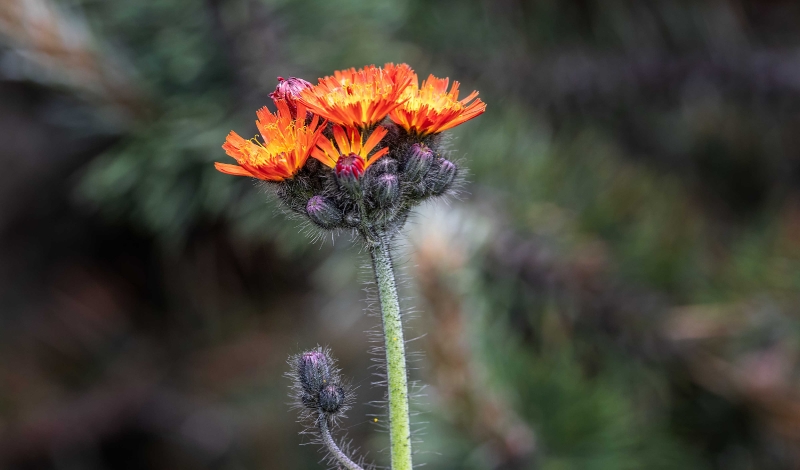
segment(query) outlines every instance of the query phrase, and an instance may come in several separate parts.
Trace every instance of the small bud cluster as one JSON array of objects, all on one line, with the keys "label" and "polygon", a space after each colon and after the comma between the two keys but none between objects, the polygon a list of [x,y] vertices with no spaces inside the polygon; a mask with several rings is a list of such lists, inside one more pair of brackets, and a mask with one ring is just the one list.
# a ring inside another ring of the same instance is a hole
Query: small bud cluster
[{"label": "small bud cluster", "polygon": [[374,233],[389,233],[399,230],[413,207],[430,198],[443,195],[453,187],[459,172],[457,165],[443,157],[440,151],[442,137],[438,135],[422,137],[409,133],[390,122],[383,122],[389,130],[380,147],[389,147],[389,152],[366,167],[364,158],[354,153],[340,156],[334,168],[329,168],[310,158],[304,168],[292,179],[278,183],[278,195],[284,204],[294,212],[306,217],[317,227],[324,230],[354,229],[368,241]]},{"label": "small bud cluster", "polygon": [[314,419],[322,417],[329,418],[334,418],[342,415],[348,408],[349,397],[347,388],[342,381],[334,360],[326,349],[319,348],[291,357],[289,361],[292,370],[288,375],[293,381],[294,393],[298,407],[304,409],[303,417]]}]

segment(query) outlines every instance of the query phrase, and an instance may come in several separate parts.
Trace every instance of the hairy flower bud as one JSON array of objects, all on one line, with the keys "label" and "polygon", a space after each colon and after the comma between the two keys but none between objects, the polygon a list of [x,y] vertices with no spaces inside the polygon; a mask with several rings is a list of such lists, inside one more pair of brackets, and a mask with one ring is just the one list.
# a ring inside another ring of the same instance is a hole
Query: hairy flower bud
[{"label": "hairy flower bud", "polygon": [[316,195],[310,198],[306,206],[306,211],[309,217],[315,224],[324,229],[331,229],[342,223],[343,214],[336,206],[323,196]]},{"label": "hairy flower bud", "polygon": [[344,222],[347,226],[354,227],[358,226],[361,222],[361,217],[357,209],[354,208],[346,213],[344,217]]},{"label": "hairy flower bud", "polygon": [[389,173],[384,173],[377,177],[372,185],[372,198],[381,208],[386,208],[393,204],[398,198],[400,193],[399,188],[399,182],[396,175]]},{"label": "hairy flower bud", "polygon": [[302,90],[314,87],[311,83],[299,78],[293,77],[286,79],[282,77],[278,77],[278,84],[273,92],[268,95],[276,102],[281,101],[286,101],[292,116],[296,118],[297,110],[297,100]]},{"label": "hairy flower bud", "polygon": [[328,359],[322,351],[318,350],[314,350],[303,353],[299,359],[297,365],[297,374],[303,391],[311,395],[316,395],[331,379],[331,373]]},{"label": "hairy flower bud", "polygon": [[329,384],[322,388],[319,393],[319,408],[326,413],[333,414],[340,410],[345,401],[345,392],[342,387],[334,384]]},{"label": "hairy flower bud", "polygon": [[408,157],[404,168],[406,175],[409,180],[414,181],[421,179],[429,170],[435,158],[435,156],[431,149],[423,144],[415,143],[409,150]]},{"label": "hairy flower bud", "polygon": [[398,164],[396,160],[388,156],[384,156],[371,164],[368,170],[368,175],[380,175],[386,173],[397,173]]},{"label": "hairy flower bud", "polygon": [[457,175],[458,169],[455,164],[448,160],[443,160],[439,163],[439,167],[433,176],[432,174],[429,183],[429,187],[432,194],[437,196],[442,194],[451,186]]},{"label": "hairy flower bud", "polygon": [[289,361],[292,367],[291,371],[287,374],[293,381],[293,396],[296,404],[301,410],[301,419],[309,419],[313,420],[323,413],[329,417],[341,416],[349,407],[350,396],[349,389],[342,381],[335,359],[331,356],[329,350],[318,347],[312,350],[291,357]]},{"label": "hairy flower bud", "polygon": [[365,168],[365,162],[362,157],[354,153],[340,156],[335,167],[335,174],[337,182],[340,187],[348,191],[352,194],[358,194],[361,188],[360,184],[360,180]]}]

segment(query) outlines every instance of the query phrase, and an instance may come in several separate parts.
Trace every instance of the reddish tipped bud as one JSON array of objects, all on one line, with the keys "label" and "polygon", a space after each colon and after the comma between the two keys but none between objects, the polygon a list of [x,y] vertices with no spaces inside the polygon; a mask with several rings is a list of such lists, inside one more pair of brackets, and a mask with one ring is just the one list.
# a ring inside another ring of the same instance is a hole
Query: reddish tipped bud
[{"label": "reddish tipped bud", "polygon": [[[341,211],[325,197],[317,195],[310,198],[306,206],[306,211],[310,219],[316,224],[322,228],[326,229],[330,229],[335,227],[341,223],[343,215]],[[305,354],[314,354],[315,352]]]},{"label": "reddish tipped bud", "polygon": [[357,194],[360,190],[360,176],[364,173],[365,163],[363,158],[356,154],[352,153],[340,156],[335,167],[335,171],[336,179],[340,186],[353,194]]},{"label": "reddish tipped bud", "polygon": [[432,164],[435,158],[435,156],[431,149],[424,145],[425,144],[415,143],[409,150],[408,157],[404,168],[407,178],[411,181],[419,180],[426,175]]},{"label": "reddish tipped bud", "polygon": [[286,79],[282,77],[278,77],[278,84],[273,92],[268,95],[276,102],[281,101],[285,101],[287,104],[293,117],[297,118],[297,100],[302,90],[313,87],[311,83],[299,78],[293,77]]}]

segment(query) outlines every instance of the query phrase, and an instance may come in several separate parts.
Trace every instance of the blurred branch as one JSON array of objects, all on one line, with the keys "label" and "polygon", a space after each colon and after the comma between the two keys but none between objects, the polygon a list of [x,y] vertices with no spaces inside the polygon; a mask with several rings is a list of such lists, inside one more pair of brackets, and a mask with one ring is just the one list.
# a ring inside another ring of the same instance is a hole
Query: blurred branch
[{"label": "blurred branch", "polygon": [[474,214],[466,210],[454,209],[445,214],[425,212],[426,223],[414,226],[412,237],[416,284],[426,305],[425,349],[430,362],[429,381],[436,391],[436,397],[440,400],[445,415],[475,441],[486,445],[491,455],[492,468],[509,470],[527,468],[534,456],[536,441],[533,430],[498,395],[485,385],[487,380],[479,374],[480,367],[467,344],[468,330],[462,296],[451,279],[452,273],[461,271],[477,245],[481,243],[482,229],[473,226],[481,223],[470,219]]},{"label": "blurred branch", "polygon": [[428,332],[425,338],[425,349],[430,360],[431,370],[427,373],[445,409],[445,414],[476,441],[486,443],[490,449],[497,469],[523,469],[532,458],[535,446],[534,433],[504,402],[488,390],[475,370],[475,359],[464,343],[467,335],[461,297],[447,282],[447,273],[453,267],[436,265],[437,257],[431,257],[429,252],[420,252],[414,257],[417,264],[417,280],[423,299],[429,305]]},{"label": "blurred branch", "polygon": [[0,5],[0,36],[11,48],[12,57],[7,57],[0,71],[0,76],[15,79],[22,78],[70,87],[100,103],[113,108],[124,116],[131,117],[141,116],[146,110],[142,94],[131,82],[132,70],[124,65],[121,59],[99,52],[96,41],[84,23],[73,14],[69,15],[50,0],[4,0]]}]

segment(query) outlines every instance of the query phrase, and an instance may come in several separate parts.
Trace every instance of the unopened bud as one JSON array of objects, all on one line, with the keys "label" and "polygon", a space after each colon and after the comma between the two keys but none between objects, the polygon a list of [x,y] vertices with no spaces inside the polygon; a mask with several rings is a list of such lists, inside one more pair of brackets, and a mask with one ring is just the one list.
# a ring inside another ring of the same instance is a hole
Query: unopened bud
[{"label": "unopened bud", "polygon": [[330,382],[331,378],[330,368],[328,359],[322,351],[318,350],[303,353],[298,362],[297,366],[298,368],[297,373],[303,390],[308,394],[315,396],[324,386]]},{"label": "unopened bud", "polygon": [[333,384],[323,386],[319,393],[319,405],[321,410],[329,414],[336,413],[344,405],[345,397],[344,389],[340,386]]},{"label": "unopened bud", "polygon": [[287,104],[293,117],[297,118],[297,100],[302,90],[313,87],[311,83],[299,78],[293,77],[286,79],[282,77],[278,77],[278,84],[273,92],[268,95],[276,102],[281,101],[285,101]]},{"label": "unopened bud", "polygon": [[369,166],[368,173],[370,175],[380,175],[386,173],[391,173],[396,174],[398,166],[396,160],[387,156],[383,156],[385,157],[380,158]]},{"label": "unopened bud", "polygon": [[435,158],[434,153],[426,146],[424,144],[416,143],[409,148],[408,158],[405,164],[404,170],[408,179],[411,181],[419,180],[428,172]]},{"label": "unopened bud", "polygon": [[361,217],[357,209],[354,208],[346,213],[344,217],[344,223],[348,226],[353,227],[357,227],[361,222]]},{"label": "unopened bud", "polygon": [[355,195],[359,193],[361,188],[360,184],[360,180],[365,168],[365,162],[362,157],[354,153],[340,156],[336,164],[335,169],[336,180],[340,187]]},{"label": "unopened bud", "polygon": [[389,173],[384,173],[376,178],[372,186],[372,195],[373,199],[379,206],[384,208],[388,207],[396,201],[399,196],[399,182],[396,175]]},{"label": "unopened bud", "polygon": [[408,195],[414,199],[423,199],[431,195],[431,189],[425,184],[427,183],[423,181],[412,184],[408,186]]},{"label": "unopened bud", "polygon": [[342,212],[332,203],[325,197],[317,195],[310,198],[306,206],[306,211],[310,219],[321,228],[328,229],[333,228],[342,223]]},{"label": "unopened bud", "polygon": [[458,170],[457,166],[449,160],[442,160],[438,166],[439,166],[435,174],[431,175],[429,186],[432,194],[437,196],[443,194],[452,184],[457,174]]}]

